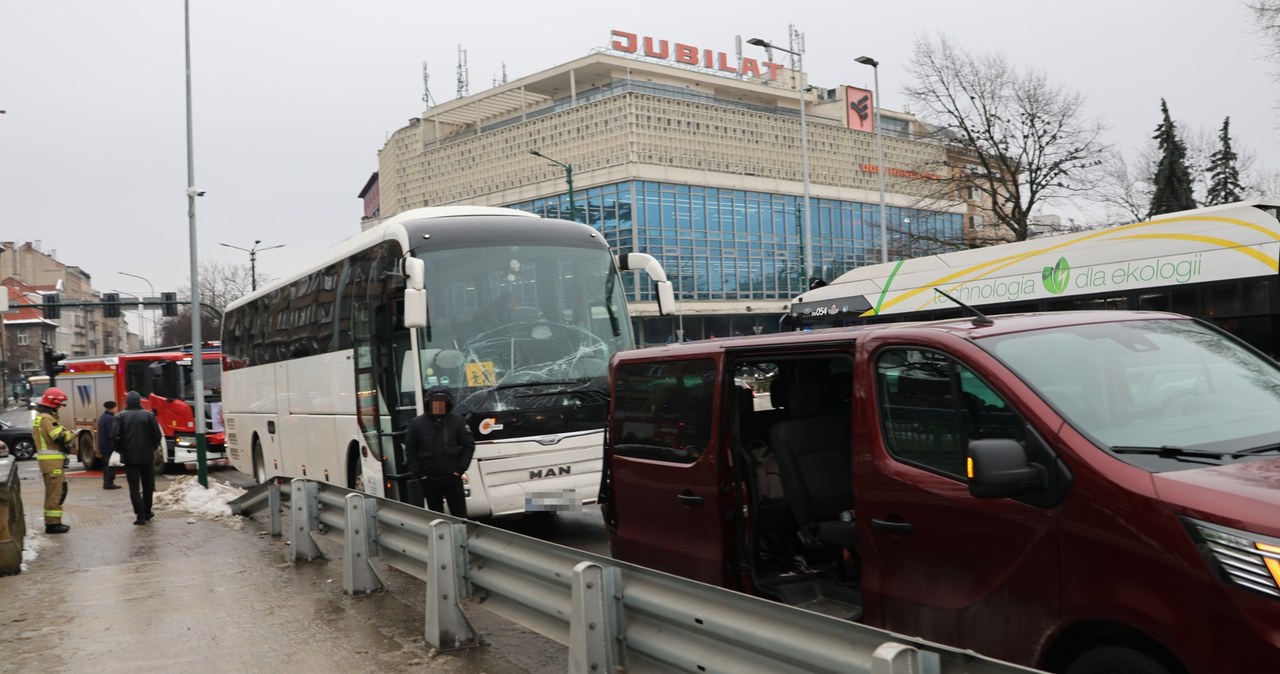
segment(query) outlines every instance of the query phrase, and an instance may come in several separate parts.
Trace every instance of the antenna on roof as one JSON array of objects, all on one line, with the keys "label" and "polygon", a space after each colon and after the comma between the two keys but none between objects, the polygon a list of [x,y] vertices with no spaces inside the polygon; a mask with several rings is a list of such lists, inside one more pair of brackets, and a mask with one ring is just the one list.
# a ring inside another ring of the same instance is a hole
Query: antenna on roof
[{"label": "antenna on roof", "polygon": [[501,75],[500,79],[495,76],[493,82],[493,86],[496,87],[507,84],[508,80],[506,66],[505,62],[502,62],[502,68]]},{"label": "antenna on roof", "polygon": [[429,109],[434,103],[430,90],[429,85],[429,76],[428,65],[425,60],[422,65],[423,79],[424,93],[422,99]]},{"label": "antenna on roof", "polygon": [[974,326],[987,326],[994,325],[994,321],[975,308],[964,303],[940,289],[935,287],[934,291],[973,314],[973,318],[972,322]]},{"label": "antenna on roof", "polygon": [[466,51],[459,44],[458,51],[457,82],[457,98],[463,98],[469,94],[469,79],[466,58]]}]

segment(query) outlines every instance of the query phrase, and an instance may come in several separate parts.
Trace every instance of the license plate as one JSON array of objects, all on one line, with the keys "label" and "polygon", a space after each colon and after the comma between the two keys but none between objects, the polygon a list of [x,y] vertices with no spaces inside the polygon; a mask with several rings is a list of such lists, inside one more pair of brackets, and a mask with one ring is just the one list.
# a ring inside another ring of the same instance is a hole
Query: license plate
[{"label": "license plate", "polygon": [[553,491],[529,492],[525,497],[525,512],[550,512],[581,511],[581,503],[576,494],[575,490],[559,490]]}]

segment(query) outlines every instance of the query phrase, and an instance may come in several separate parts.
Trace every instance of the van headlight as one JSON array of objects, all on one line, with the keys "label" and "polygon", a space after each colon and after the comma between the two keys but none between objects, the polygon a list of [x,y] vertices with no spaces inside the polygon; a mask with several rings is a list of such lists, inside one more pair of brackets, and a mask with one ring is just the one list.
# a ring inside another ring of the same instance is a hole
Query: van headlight
[{"label": "van headlight", "polygon": [[1182,518],[1185,526],[1195,539],[1202,553],[1223,580],[1242,588],[1280,599],[1280,540],[1245,531],[1188,518]]}]

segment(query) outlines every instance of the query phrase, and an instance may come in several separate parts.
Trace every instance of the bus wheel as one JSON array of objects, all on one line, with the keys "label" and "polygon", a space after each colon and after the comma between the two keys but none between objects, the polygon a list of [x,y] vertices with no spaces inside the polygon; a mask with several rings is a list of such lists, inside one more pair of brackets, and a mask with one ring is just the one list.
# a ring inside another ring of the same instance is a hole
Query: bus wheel
[{"label": "bus wheel", "polygon": [[264,484],[267,480],[265,465],[261,444],[259,439],[255,437],[252,450],[253,473],[255,481],[260,484]]},{"label": "bus wheel", "polygon": [[366,485],[358,450],[349,452],[348,465],[348,488],[361,493],[366,493]]},{"label": "bus wheel", "polygon": [[92,435],[86,433],[79,436],[77,442],[79,459],[84,466],[85,470],[94,470],[100,468],[103,462],[94,455],[94,444]]}]

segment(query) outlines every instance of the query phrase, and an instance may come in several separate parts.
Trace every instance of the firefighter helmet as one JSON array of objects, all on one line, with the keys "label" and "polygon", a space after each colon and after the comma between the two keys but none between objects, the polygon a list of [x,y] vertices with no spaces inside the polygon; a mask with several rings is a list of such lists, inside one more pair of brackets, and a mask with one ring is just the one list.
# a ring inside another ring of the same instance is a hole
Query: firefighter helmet
[{"label": "firefighter helmet", "polygon": [[64,405],[69,398],[60,388],[48,388],[44,393],[38,404],[47,407],[55,409]]}]

